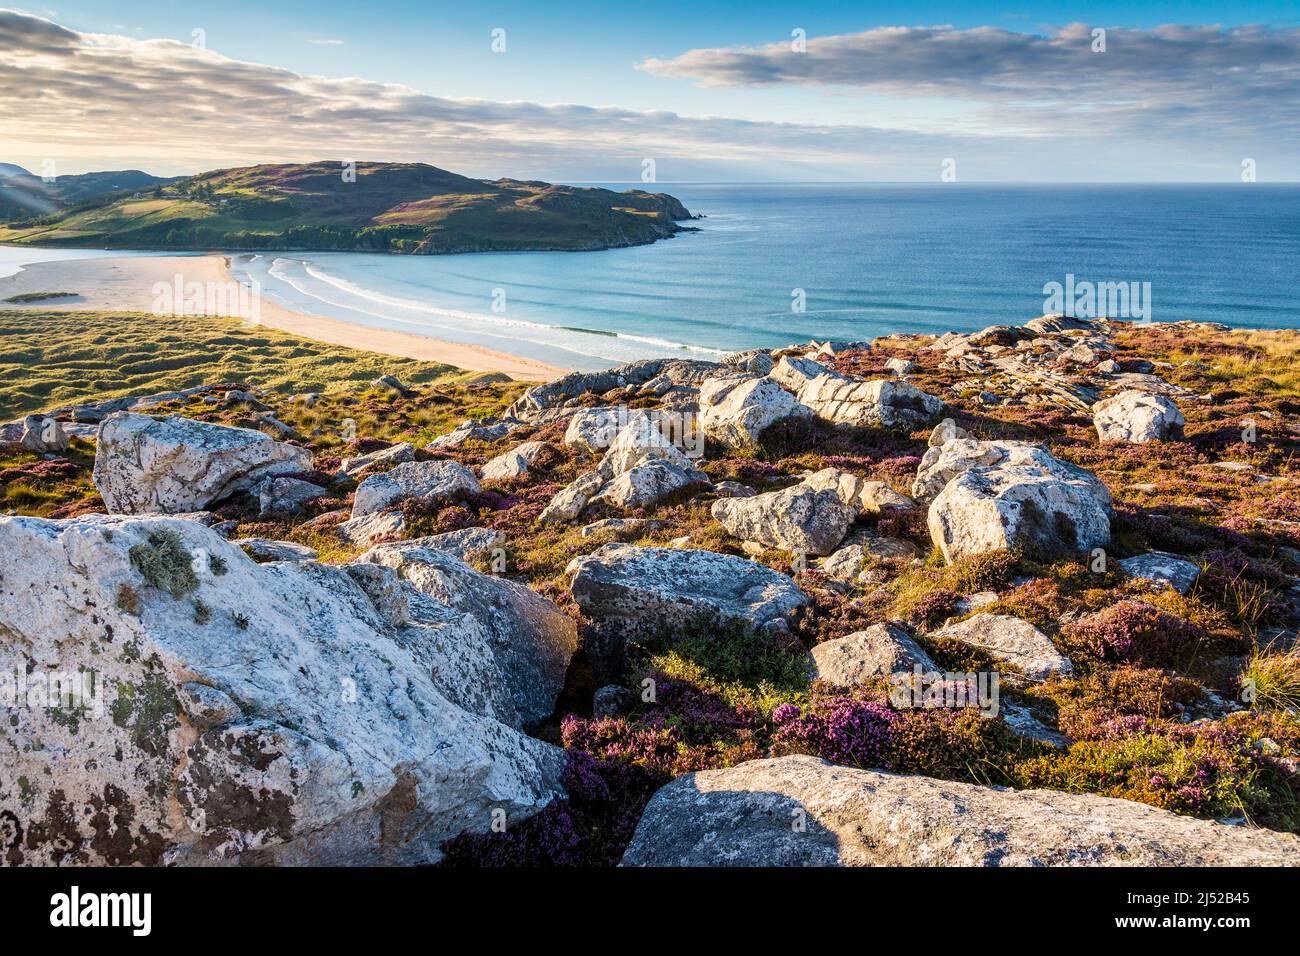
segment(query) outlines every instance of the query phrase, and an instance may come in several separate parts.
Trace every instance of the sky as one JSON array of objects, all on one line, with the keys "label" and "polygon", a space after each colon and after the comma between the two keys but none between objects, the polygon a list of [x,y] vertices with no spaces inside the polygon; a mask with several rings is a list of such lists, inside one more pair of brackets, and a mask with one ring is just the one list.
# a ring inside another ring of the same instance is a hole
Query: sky
[{"label": "sky", "polygon": [[63,174],[125,167],[172,175],[234,165],[326,159],[422,161],[474,176],[532,178],[566,182],[654,181],[962,181],[1051,182],[1074,181],[1239,182],[1246,163],[1260,181],[1300,181],[1300,4],[1262,1],[1231,5],[1205,3],[797,3],[656,0],[652,3],[245,2],[152,4],[55,0],[56,7],[0,8],[0,161]]}]

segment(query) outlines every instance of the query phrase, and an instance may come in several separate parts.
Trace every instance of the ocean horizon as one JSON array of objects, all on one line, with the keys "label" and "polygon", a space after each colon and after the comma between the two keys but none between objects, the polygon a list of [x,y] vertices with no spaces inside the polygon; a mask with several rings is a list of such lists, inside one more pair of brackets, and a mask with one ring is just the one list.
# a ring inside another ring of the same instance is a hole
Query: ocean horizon
[{"label": "ocean horizon", "polygon": [[[527,252],[408,256],[353,252],[230,251],[234,273],[272,301],[304,313],[482,346],[570,368],[597,369],[640,358],[665,356],[711,358],[750,347],[771,348],[809,339],[866,340],[883,334],[969,331],[992,324],[1018,324],[1051,310],[1089,314],[1068,290],[1109,284],[1133,295],[1092,304],[1092,314],[1146,321],[1210,320],[1234,327],[1272,329],[1300,327],[1293,286],[1300,262],[1300,184],[1178,185],[1057,185],[788,183],[652,183],[638,188],[669,192],[702,218],[685,224],[699,230],[647,245],[591,252]],[[26,257],[72,258],[140,252],[31,249]],[[1066,291],[1061,309],[1048,300],[1054,284]]]}]

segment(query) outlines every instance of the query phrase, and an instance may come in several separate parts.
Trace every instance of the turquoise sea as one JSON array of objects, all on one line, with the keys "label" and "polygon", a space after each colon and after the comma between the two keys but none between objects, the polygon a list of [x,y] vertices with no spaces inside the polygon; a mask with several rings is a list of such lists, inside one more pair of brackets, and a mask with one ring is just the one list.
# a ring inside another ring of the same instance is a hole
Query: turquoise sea
[{"label": "turquoise sea", "polygon": [[867,339],[890,332],[938,332],[1025,321],[1043,313],[1048,282],[1149,283],[1151,320],[1210,320],[1243,327],[1300,328],[1300,185],[935,185],[798,184],[658,184],[705,218],[690,224],[700,229],[652,245],[599,252],[482,254],[429,257],[342,253],[235,254],[236,271],[261,284],[263,294],[298,310],[486,346],[576,368],[597,368],[638,357],[669,355],[708,357],[751,346],[777,346],[807,339]]}]

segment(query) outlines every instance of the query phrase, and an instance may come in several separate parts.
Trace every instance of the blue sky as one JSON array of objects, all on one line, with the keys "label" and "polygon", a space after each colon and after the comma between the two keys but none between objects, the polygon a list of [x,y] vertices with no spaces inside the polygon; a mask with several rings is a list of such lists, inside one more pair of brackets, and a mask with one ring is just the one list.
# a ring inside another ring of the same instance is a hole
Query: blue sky
[{"label": "blue sky", "polygon": [[[757,178],[923,180],[951,155],[973,180],[1231,180],[1242,158],[1256,159],[1262,179],[1300,179],[1293,120],[1300,73],[1300,13],[1295,2],[1117,4],[1015,3],[1006,7],[967,3],[856,4],[720,3],[661,0],[644,4],[249,2],[143,4],[86,0],[22,10],[57,26],[69,51],[103,45],[94,36],[118,37],[103,65],[115,85],[132,86],[141,102],[129,108],[125,92],[96,105],[90,88],[57,75],[58,62],[35,47],[33,19],[12,14],[11,42],[49,73],[50,92],[85,129],[52,133],[39,117],[0,117],[0,141],[20,144],[2,159],[28,163],[51,157],[69,171],[118,165],[115,159],[170,173],[245,162],[303,159],[344,146],[359,158],[422,159],[474,174],[569,179],[635,178],[645,156],[657,159],[661,179]],[[158,118],[179,148],[162,152],[138,121],[160,88],[223,84],[217,59],[251,85],[245,65],[331,81],[306,91],[302,107],[249,86],[268,116],[227,117],[231,128],[219,137],[195,89],[186,108]],[[365,94],[407,88],[425,99],[392,104],[391,136]],[[194,71],[174,53],[187,49],[196,28],[202,29],[211,61]],[[1108,29],[1106,56],[1088,57],[1088,32],[1062,32],[1070,23]],[[597,141],[580,110],[608,108]],[[791,30],[806,31],[806,56],[790,57]],[[108,143],[101,117],[129,109]],[[292,134],[273,121],[276,109],[300,117]],[[490,49],[492,29],[505,29],[505,53]],[[1170,23],[1200,31],[1176,36],[1160,30]],[[15,85],[38,74],[27,68],[8,77]],[[155,83],[162,69],[175,71],[175,82]],[[174,40],[166,60],[155,40]],[[329,109],[331,96],[347,102],[347,110]],[[468,145],[475,136],[487,144],[477,155]],[[895,37],[880,27],[907,28]]]}]

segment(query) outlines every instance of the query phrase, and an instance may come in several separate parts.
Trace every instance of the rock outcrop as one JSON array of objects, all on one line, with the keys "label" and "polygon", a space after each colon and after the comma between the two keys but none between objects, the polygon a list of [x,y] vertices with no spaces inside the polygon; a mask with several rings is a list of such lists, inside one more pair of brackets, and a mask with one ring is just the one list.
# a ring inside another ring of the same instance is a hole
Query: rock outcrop
[{"label": "rock outcrop", "polygon": [[723,498],[712,503],[711,514],[731,535],[743,541],[804,555],[825,555],[833,551],[843,538],[855,515],[841,500],[834,488],[820,490],[800,484],[779,491],[741,498]]},{"label": "rock outcrop", "polygon": [[789,418],[811,416],[811,411],[771,379],[758,377],[708,378],[699,389],[699,424],[707,441],[731,450],[757,447],[762,432],[775,423]]},{"label": "rock outcrop", "polygon": [[225,862],[276,864],[403,864],[436,862],[440,843],[466,830],[486,832],[496,811],[520,820],[563,793],[558,781],[566,760],[562,751],[449,701],[429,672],[440,647],[448,659],[476,640],[474,616],[443,605],[432,622],[403,616],[357,583],[347,569],[307,562],[253,563],[237,547],[197,522],[166,518],[96,518],[63,521],[0,517],[0,601],[6,609],[0,641],[6,659],[24,660],[28,683],[61,675],[81,692],[58,707],[20,707],[0,724],[0,807],[6,808],[7,861],[14,864],[139,864]]},{"label": "rock outcrop", "polygon": [[589,623],[586,653],[600,680],[617,683],[623,676],[627,641],[663,639],[682,627],[740,623],[759,630],[786,629],[790,615],[809,601],[792,579],[749,560],[702,550],[640,547],[613,542],[570,563],[571,592]]},{"label": "rock outcrop", "polygon": [[944,627],[930,634],[929,638],[956,640],[989,653],[994,657],[1017,666],[1030,680],[1042,680],[1057,674],[1068,674],[1073,670],[1070,661],[1056,649],[1049,638],[1027,621],[1010,615],[979,613],[967,619]]},{"label": "rock outcrop", "polygon": [[1129,389],[1104,399],[1093,406],[1093,422],[1100,442],[1117,442],[1144,443],[1158,440],[1182,438],[1185,420],[1181,411],[1173,400],[1163,395],[1141,390]]},{"label": "rock outcrop", "polygon": [[1300,838],[1290,835],[1225,826],[1118,799],[1040,790],[1019,791],[842,767],[808,756],[787,756],[685,775],[664,787],[650,801],[622,860],[626,866],[1300,866]]},{"label": "rock outcrop", "polygon": [[[393,569],[421,593],[450,608],[469,615],[485,630],[490,656],[495,662],[490,681],[509,698],[514,713],[503,715],[499,706],[494,714],[512,725],[530,726],[550,716],[563,685],[565,673],[578,642],[576,625],[559,608],[524,585],[476,571],[454,554],[439,547],[445,540],[426,544],[426,538],[378,545],[360,557],[359,562]],[[455,685],[478,689],[479,682],[474,681]]]},{"label": "rock outcrop", "polygon": [[236,492],[251,489],[270,476],[311,470],[313,457],[307,449],[274,440],[262,432],[201,422],[177,416],[158,419],[138,413],[119,413],[104,419],[98,430],[93,480],[110,514],[177,513],[202,510]]},{"label": "rock outcrop", "polygon": [[920,665],[926,673],[939,670],[929,656],[902,628],[892,624],[876,624],[862,631],[818,644],[811,651],[813,677],[841,687],[850,687],[877,678],[900,674],[912,675],[915,665]]},{"label": "rock outcrop", "polygon": [[415,498],[430,504],[445,503],[479,494],[481,487],[471,471],[460,463],[452,461],[414,461],[400,464],[391,470],[366,477],[356,489],[352,512],[354,518],[382,510],[404,498]]}]

